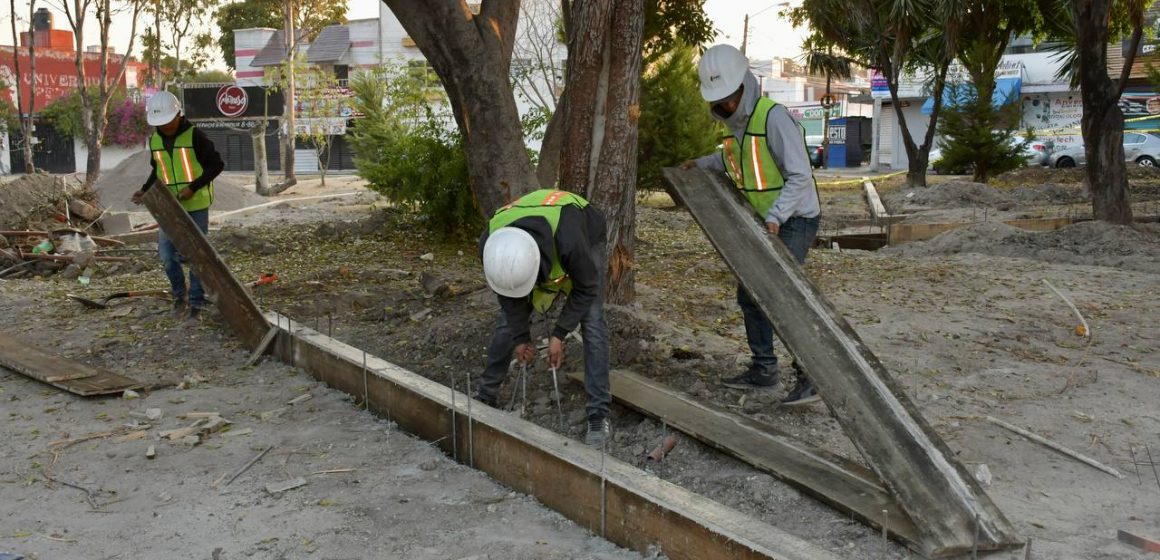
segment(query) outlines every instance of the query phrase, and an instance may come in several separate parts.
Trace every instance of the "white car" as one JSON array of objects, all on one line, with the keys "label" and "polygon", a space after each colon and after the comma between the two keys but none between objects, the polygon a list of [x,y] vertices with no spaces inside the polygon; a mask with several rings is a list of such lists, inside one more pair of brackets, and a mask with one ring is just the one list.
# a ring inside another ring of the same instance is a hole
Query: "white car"
[{"label": "white car", "polygon": [[[1125,154],[1125,161],[1147,167],[1155,167],[1160,160],[1160,136],[1150,132],[1139,132],[1125,131],[1123,137],[1123,146]],[[1052,153],[1048,163],[1049,167],[1058,168],[1067,168],[1079,166],[1086,164],[1086,156],[1084,144],[1076,144]]]}]

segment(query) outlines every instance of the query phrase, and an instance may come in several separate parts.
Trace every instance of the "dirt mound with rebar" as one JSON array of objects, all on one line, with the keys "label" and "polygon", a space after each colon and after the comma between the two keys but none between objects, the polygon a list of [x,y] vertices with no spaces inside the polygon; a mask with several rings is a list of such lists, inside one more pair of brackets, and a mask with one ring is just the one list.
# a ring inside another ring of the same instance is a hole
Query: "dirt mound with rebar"
[{"label": "dirt mound with rebar", "polygon": [[[35,229],[54,220],[58,216],[63,217],[68,215],[67,205],[70,200],[78,199],[82,200],[95,198],[80,183],[64,177],[45,174],[33,174],[0,184],[0,229],[7,230]],[[59,220],[56,225],[62,225]]]},{"label": "dirt mound with rebar", "polygon": [[940,256],[969,253],[1040,260],[1045,262],[1110,267],[1160,274],[1160,224],[1140,224],[1133,226],[1114,225],[1106,222],[1093,221],[1077,223],[1051,232],[1031,232],[997,222],[978,223],[944,233],[928,241],[912,243],[884,249],[883,253],[910,256]]},{"label": "dirt mound with rebar", "polygon": [[[111,170],[103,172],[95,187],[103,204],[113,210],[143,210],[130,202],[130,198],[134,192],[138,190],[152,172],[150,161],[150,151],[141,150],[123,161]],[[218,211],[230,211],[266,202],[264,198],[242,187],[244,183],[242,177],[223,174],[214,180],[214,200],[212,209]]]}]

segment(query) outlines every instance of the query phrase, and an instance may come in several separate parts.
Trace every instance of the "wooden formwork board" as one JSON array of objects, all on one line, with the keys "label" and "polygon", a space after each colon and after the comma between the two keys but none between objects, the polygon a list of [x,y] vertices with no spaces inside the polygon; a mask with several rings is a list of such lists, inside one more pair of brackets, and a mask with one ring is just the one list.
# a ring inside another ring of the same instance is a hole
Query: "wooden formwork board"
[{"label": "wooden formwork board", "polygon": [[357,397],[371,411],[398,424],[404,430],[433,443],[458,460],[485,472],[500,482],[531,496],[596,534],[622,546],[643,552],[656,548],[672,560],[731,559],[830,560],[839,557],[822,548],[636,468],[584,444],[482,404],[457,391],[281,317],[269,313],[270,324],[282,326],[273,352],[284,362],[299,367],[330,386]]},{"label": "wooden formwork board", "polygon": [[32,344],[22,342],[6,335],[0,333],[0,366],[80,396],[93,396],[109,394],[119,394],[128,389],[142,388],[142,384],[136,380],[99,368],[90,366],[43,352]]}]

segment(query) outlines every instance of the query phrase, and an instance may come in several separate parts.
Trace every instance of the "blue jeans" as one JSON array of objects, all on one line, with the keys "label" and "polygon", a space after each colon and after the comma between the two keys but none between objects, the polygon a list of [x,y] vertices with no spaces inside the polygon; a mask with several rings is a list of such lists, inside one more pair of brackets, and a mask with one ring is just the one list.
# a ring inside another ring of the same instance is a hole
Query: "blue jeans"
[{"label": "blue jeans", "polygon": [[[606,261],[600,256],[596,256],[597,268],[602,273],[597,298],[582,318],[580,324],[583,341],[583,351],[585,371],[585,387],[588,398],[586,407],[587,417],[608,417],[611,398],[609,375],[609,351],[607,326],[603,315],[604,285],[603,273],[606,269]],[[487,352],[487,364],[476,389],[484,397],[497,398],[500,388],[507,375],[515,345],[504,314],[501,309]]]},{"label": "blue jeans", "polygon": [[[182,263],[186,261],[180,254],[163,230],[159,230],[158,241],[158,249],[165,273],[170,283],[172,295],[175,301],[183,301],[186,296],[186,283]],[[191,267],[189,274],[189,285],[188,302],[191,307],[201,308],[205,304],[205,294],[201,283]],[[188,213],[203,234],[208,232],[209,210],[205,209]]]},{"label": "blue jeans", "polygon": [[[739,282],[737,293],[737,301],[743,313],[748,345],[752,354],[752,364],[763,369],[766,374],[777,374],[778,360],[774,351],[774,333],[772,324]],[[807,253],[816,238],[820,223],[820,217],[807,218],[801,217],[792,217],[780,226],[778,237],[783,242],[800,265],[805,263]],[[795,360],[793,367],[800,374],[800,369]]]}]

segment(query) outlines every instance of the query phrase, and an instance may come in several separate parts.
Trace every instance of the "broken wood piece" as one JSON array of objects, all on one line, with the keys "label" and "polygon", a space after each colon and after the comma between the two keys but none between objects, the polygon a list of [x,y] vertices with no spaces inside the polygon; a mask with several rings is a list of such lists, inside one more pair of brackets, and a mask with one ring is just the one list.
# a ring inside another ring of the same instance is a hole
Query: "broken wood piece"
[{"label": "broken wood piece", "polygon": [[266,448],[253,458],[237,471],[226,481],[224,485],[228,485],[262,459],[274,446],[269,446]]},{"label": "broken wood piece", "polygon": [[188,419],[210,419],[222,416],[220,412],[189,412],[178,416],[179,418]]},{"label": "broken wood piece", "polygon": [[268,493],[273,494],[279,494],[283,492],[304,486],[308,483],[306,479],[302,477],[298,477],[291,480],[277,483],[273,483],[267,484],[265,488]]},{"label": "broken wood piece", "polygon": [[313,395],[310,393],[306,393],[299,396],[287,402],[286,404],[291,406],[296,405],[309,400],[313,398]]},{"label": "broken wood piece", "polygon": [[[25,257],[31,259],[57,261],[73,261],[77,258],[73,255],[68,255],[46,254],[26,254]],[[97,256],[93,256],[88,259],[97,262],[128,262],[131,257]]]},{"label": "broken wood piece", "polygon": [[1155,540],[1136,535],[1121,529],[1117,531],[1117,539],[1121,542],[1137,548],[1144,551],[1160,553],[1160,541]]},{"label": "broken wood piece", "polygon": [[227,431],[221,435],[226,438],[231,438],[243,436],[253,434],[253,428],[243,428],[245,429]]},{"label": "broken wood piece", "polygon": [[215,417],[206,420],[206,422],[198,428],[198,433],[204,435],[209,435],[220,431],[233,422],[220,417]]},{"label": "broken wood piece", "polygon": [[[90,396],[122,393],[124,390],[142,387],[141,383],[98,367],[94,367],[43,352],[34,344],[27,343],[0,333],[0,366],[80,396]],[[48,381],[56,377],[57,381]]]},{"label": "broken wood piece", "polygon": [[76,372],[68,374],[47,377],[43,380],[48,383],[55,383],[65,381],[69,381],[81,379],[86,379],[98,375],[97,371],[83,371],[81,372]]},{"label": "broken wood piece", "polygon": [[247,366],[252,366],[256,364],[267,351],[272,343],[276,338],[281,329],[276,326],[270,328],[253,352],[245,364]]},{"label": "broken wood piece", "polygon": [[138,440],[146,438],[148,434],[148,430],[138,430],[119,436],[112,438],[110,441],[114,443],[124,443],[130,441]]},{"label": "broken wood piece", "polygon": [[354,468],[339,468],[337,469],[331,469],[312,472],[311,475],[334,474],[351,473],[358,471]]},{"label": "broken wood piece", "polygon": [[145,454],[146,458],[151,460],[156,457],[156,453],[155,446],[149,445],[147,449]]},{"label": "broken wood piece", "polygon": [[734,185],[726,183],[723,175],[700,169],[663,169],[664,182],[678,193],[707,237],[757,305],[771,321],[774,331],[798,361],[847,435],[913,521],[921,535],[921,552],[928,556],[949,556],[979,550],[998,550],[1023,546],[1016,529],[967,470],[882,363],[837,309],[812,282],[784,244],[768,234],[762,220]]},{"label": "broken wood piece", "polygon": [[658,463],[662,461],[675,446],[677,442],[676,436],[668,435],[662,439],[661,443],[651,452],[647,456],[648,459]]},{"label": "broken wood piece", "polygon": [[1056,451],[1118,478],[1125,478],[1126,476],[1115,469],[1103,464],[1096,460],[1074,451],[1062,445],[1019,427],[990,416],[986,416],[987,420],[992,423],[1022,436],[1030,440],[1048,447]]},{"label": "broken wood piece", "polygon": [[277,418],[284,414],[288,410],[284,406],[279,408],[264,412],[259,415],[259,419],[264,422]]},{"label": "broken wood piece", "polygon": [[196,432],[203,424],[206,420],[197,420],[189,426],[177,429],[163,431],[158,435],[162,438],[174,441],[184,438]]}]

